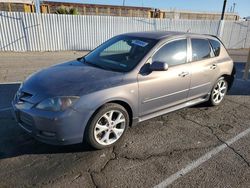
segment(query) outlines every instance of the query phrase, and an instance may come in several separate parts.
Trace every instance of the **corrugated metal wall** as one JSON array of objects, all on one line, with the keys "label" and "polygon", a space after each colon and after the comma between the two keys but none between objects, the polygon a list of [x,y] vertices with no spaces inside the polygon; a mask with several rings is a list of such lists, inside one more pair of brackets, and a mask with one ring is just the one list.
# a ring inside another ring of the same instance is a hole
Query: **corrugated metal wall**
[{"label": "corrugated metal wall", "polygon": [[[0,51],[49,51],[72,50],[90,50],[109,38],[115,35],[128,32],[139,31],[159,30],[178,31],[188,31],[196,33],[212,34],[216,35],[219,23],[219,21],[199,20],[180,20],[158,19],[152,19],[129,17],[94,16],[79,15],[75,16],[71,15],[41,14],[14,12],[0,12]],[[250,22],[233,22],[227,21],[225,24],[222,40],[228,48],[239,48],[250,47]]]},{"label": "corrugated metal wall", "polygon": [[235,22],[229,21],[225,21],[223,33],[222,37],[222,41],[223,41],[226,47],[231,48],[249,48],[250,46],[250,21],[233,21]]}]

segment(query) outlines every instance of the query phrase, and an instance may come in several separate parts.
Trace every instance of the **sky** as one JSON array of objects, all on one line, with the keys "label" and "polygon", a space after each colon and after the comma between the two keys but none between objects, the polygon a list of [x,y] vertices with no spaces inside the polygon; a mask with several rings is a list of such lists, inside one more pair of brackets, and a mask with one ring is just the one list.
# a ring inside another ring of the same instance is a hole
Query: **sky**
[{"label": "sky", "polygon": [[[188,10],[195,11],[204,11],[221,12],[224,0],[125,0],[125,5],[130,6],[142,6],[155,8],[166,9]],[[235,10],[235,12],[238,12],[241,17],[243,17],[250,16],[250,0],[227,0],[227,4],[226,11],[230,10],[230,7],[234,4],[232,3],[236,3]],[[121,5],[123,4],[123,0],[48,0],[51,1],[76,2],[80,3],[101,4],[117,5]]]}]

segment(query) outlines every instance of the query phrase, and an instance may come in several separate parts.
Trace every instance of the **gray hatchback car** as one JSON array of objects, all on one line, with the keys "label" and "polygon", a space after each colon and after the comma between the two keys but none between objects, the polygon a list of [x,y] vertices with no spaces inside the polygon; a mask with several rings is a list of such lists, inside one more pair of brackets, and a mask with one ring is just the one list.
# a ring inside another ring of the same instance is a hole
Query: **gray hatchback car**
[{"label": "gray hatchback car", "polygon": [[129,126],[169,112],[193,105],[204,102],[208,102],[212,105],[217,105],[221,103],[233,82],[234,76],[233,62],[219,39],[213,36],[176,32],[139,32],[119,35],[112,38],[102,44],[85,56],[69,62],[50,67],[32,75],[24,81],[17,92],[12,104],[16,120],[23,129],[42,142],[58,145],[62,145],[79,143],[86,139],[93,147],[99,149],[111,146],[121,139]]}]

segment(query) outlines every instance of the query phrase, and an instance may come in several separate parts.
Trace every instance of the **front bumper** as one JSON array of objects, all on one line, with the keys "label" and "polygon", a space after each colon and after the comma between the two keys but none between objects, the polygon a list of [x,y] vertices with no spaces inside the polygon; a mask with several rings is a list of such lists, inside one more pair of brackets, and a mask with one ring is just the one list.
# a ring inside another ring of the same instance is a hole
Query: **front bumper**
[{"label": "front bumper", "polygon": [[16,103],[13,100],[12,104],[13,110],[13,114],[16,120],[22,129],[39,141],[49,144],[56,145],[66,145],[80,143],[83,141],[83,137],[85,128],[88,121],[89,117],[88,117],[91,112],[79,112],[72,108],[67,109],[66,111],[60,112],[53,112],[40,110],[32,107],[31,108],[32,104],[25,102],[21,104]]}]

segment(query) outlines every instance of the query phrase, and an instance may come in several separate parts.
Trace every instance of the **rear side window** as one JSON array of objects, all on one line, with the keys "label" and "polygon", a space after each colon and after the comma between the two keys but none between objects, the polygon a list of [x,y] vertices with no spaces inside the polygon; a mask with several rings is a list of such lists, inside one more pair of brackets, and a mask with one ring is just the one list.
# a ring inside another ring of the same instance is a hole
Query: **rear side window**
[{"label": "rear side window", "polygon": [[219,41],[209,39],[209,41],[213,49],[215,56],[219,56],[221,48],[221,46],[220,42],[217,42]]},{"label": "rear side window", "polygon": [[187,40],[185,39],[180,39],[182,40],[177,40],[169,43],[160,48],[153,57],[152,60],[155,61],[159,61],[168,63],[169,66],[173,66],[182,64],[186,63],[187,53]]},{"label": "rear side window", "polygon": [[192,49],[192,59],[193,61],[197,61],[209,58],[212,56],[211,51],[208,40],[204,39],[191,39]]}]

